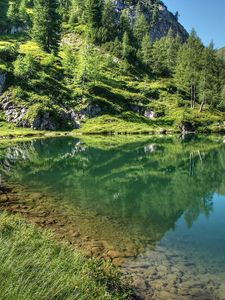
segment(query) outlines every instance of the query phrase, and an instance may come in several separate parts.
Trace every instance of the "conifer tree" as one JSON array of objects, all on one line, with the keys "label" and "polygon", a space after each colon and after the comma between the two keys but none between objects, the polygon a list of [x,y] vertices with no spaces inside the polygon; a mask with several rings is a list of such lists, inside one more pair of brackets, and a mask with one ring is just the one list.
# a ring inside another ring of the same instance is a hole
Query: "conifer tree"
[{"label": "conifer tree", "polygon": [[103,0],[86,0],[85,5],[87,21],[91,34],[91,36],[93,40],[93,42],[100,42],[98,41],[102,38],[99,37],[99,31],[102,25],[102,21],[103,5]]},{"label": "conifer tree", "polygon": [[152,63],[152,45],[150,39],[149,34],[146,34],[143,38],[141,45],[141,48],[139,52],[139,58],[143,64],[146,70],[150,71]]},{"label": "conifer tree", "polygon": [[167,54],[168,56],[167,48],[167,44],[166,37],[164,37],[154,42],[152,49],[152,59],[153,57],[152,67],[153,73],[159,76],[164,75],[169,75],[168,64],[168,59]]},{"label": "conifer tree", "polygon": [[11,24],[16,25],[18,23],[19,19],[19,1],[15,0],[14,0],[10,2],[7,14],[8,19],[9,19]]},{"label": "conifer tree", "polygon": [[58,11],[59,5],[57,0],[34,0],[34,7],[33,22],[32,35],[35,41],[37,41],[45,51],[49,52],[54,51],[52,52],[57,53],[59,45],[60,37],[61,20]]},{"label": "conifer tree", "polygon": [[202,69],[200,74],[199,83],[199,97],[201,101],[200,110],[199,108],[200,113],[203,110],[204,106],[207,102],[212,106],[216,105],[216,100],[217,96],[219,98],[218,92],[219,88],[219,83],[217,75],[217,60],[215,52],[213,48],[213,45],[211,44],[203,50],[202,55]]},{"label": "conifer tree", "polygon": [[7,15],[9,4],[9,0],[1,0],[0,3],[0,26],[5,26],[7,23]]},{"label": "conifer tree", "polygon": [[133,29],[134,35],[138,44],[139,45],[140,45],[145,35],[149,33],[150,30],[149,25],[146,19],[144,14],[142,13],[141,8],[139,3],[136,8],[136,15]]},{"label": "conifer tree", "polygon": [[125,32],[123,36],[122,43],[122,57],[123,59],[127,59],[128,61],[130,54],[130,42],[129,37],[127,32]]},{"label": "conifer tree", "polygon": [[197,36],[195,31],[192,31],[187,41],[180,49],[178,53],[176,70],[175,71],[175,79],[177,86],[181,91],[185,91],[188,96],[190,97],[191,101],[191,108],[195,108],[195,103],[197,99],[198,87],[200,75],[202,64],[201,57],[202,59],[202,52],[204,48],[200,40]]},{"label": "conifer tree", "polygon": [[85,2],[82,0],[72,0],[70,7],[69,19],[69,23],[72,24],[79,22],[81,23],[85,22]]},{"label": "conifer tree", "polygon": [[127,10],[123,10],[120,16],[119,25],[119,30],[118,34],[121,41],[122,39],[124,34],[126,31],[129,37],[130,35],[131,37],[132,33],[131,23],[129,19]]},{"label": "conifer tree", "polygon": [[116,37],[117,31],[117,24],[116,20],[117,16],[116,15],[116,11],[115,6],[111,0],[106,0],[103,11],[102,16],[102,21],[103,33],[102,40],[105,41],[103,42],[112,40]]}]

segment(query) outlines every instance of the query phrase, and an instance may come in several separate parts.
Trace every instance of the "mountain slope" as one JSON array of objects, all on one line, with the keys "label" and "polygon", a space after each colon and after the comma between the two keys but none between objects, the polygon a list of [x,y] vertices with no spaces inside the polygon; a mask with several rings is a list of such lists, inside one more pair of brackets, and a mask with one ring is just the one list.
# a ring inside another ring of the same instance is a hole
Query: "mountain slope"
[{"label": "mountain slope", "polygon": [[[154,41],[163,37],[167,35],[168,31],[171,29],[174,35],[179,35],[183,40],[187,40],[188,34],[184,27],[180,24],[177,18],[167,9],[166,5],[162,2],[158,3],[158,1],[150,1],[148,2],[144,0],[135,1],[131,1],[118,0],[114,0],[117,9],[120,13],[124,10],[128,9],[131,20],[135,18],[136,12],[136,5],[139,3],[142,8],[147,19],[149,23],[152,23],[150,34],[151,40]],[[154,17],[154,9],[155,9],[154,5],[157,5],[156,17]],[[147,5],[146,3],[153,3]],[[151,21],[155,18],[154,22]]]},{"label": "mountain slope", "polygon": [[[202,102],[199,92],[195,102],[195,109],[190,107],[190,88],[179,90],[174,75],[179,49],[188,45],[182,43],[188,38],[188,34],[173,14],[169,12],[164,4],[155,0],[124,1],[116,0],[114,8],[110,12],[115,15],[114,28],[109,24],[102,23],[97,33],[97,37],[105,31],[109,25],[111,31],[115,30],[113,38],[109,39],[109,30],[105,41],[90,42],[90,27],[85,16],[79,11],[77,15],[71,17],[72,10],[66,10],[62,13],[63,21],[59,51],[57,55],[44,51],[40,44],[31,39],[28,32],[4,35],[0,35],[0,94],[4,90],[3,94],[0,98],[0,124],[5,126],[6,122],[18,127],[26,127],[41,130],[77,129],[84,133],[159,133],[187,131],[217,132],[225,129],[224,122],[223,104],[220,100],[211,106],[211,102]],[[122,16],[128,23],[126,32],[120,25]],[[191,37],[199,47],[200,51],[204,50],[195,34]],[[32,24],[33,8],[28,9]],[[143,24],[148,30],[143,32]],[[82,9],[83,1],[78,8]],[[20,23],[20,29],[25,28]]]}]

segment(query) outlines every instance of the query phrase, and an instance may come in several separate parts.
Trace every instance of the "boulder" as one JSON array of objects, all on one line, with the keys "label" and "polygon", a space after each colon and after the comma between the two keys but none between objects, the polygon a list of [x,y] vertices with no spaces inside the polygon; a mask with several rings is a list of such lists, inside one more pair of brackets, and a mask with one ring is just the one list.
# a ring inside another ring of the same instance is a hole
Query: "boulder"
[{"label": "boulder", "polygon": [[196,130],[194,126],[191,122],[185,121],[187,122],[182,122],[180,126],[179,127],[181,130],[183,134],[188,133],[192,133],[196,132]]}]

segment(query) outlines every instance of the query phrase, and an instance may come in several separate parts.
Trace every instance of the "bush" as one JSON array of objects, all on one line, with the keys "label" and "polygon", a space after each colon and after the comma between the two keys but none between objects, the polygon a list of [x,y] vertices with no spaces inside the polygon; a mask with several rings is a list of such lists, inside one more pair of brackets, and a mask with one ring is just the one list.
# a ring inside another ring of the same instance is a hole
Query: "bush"
[{"label": "bush", "polygon": [[26,54],[25,56],[20,55],[16,60],[14,63],[14,74],[15,76],[25,80],[32,76],[36,71],[36,63],[32,56],[30,54]]},{"label": "bush", "polygon": [[5,47],[1,49],[0,50],[0,60],[6,62],[11,62],[15,60],[18,55],[18,52],[19,46],[16,42],[16,44],[10,45]]}]

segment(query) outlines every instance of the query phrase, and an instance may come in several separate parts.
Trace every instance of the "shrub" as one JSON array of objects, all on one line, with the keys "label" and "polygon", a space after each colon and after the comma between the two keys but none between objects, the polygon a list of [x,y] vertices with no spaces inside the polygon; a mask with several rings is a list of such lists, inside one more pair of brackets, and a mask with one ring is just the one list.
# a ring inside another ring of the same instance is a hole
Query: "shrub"
[{"label": "shrub", "polygon": [[15,44],[6,46],[4,48],[0,49],[0,60],[4,61],[5,62],[11,62],[15,60],[18,55],[18,50],[19,46],[16,42]]},{"label": "shrub", "polygon": [[36,71],[36,63],[33,58],[30,54],[26,54],[25,56],[20,55],[16,60],[14,63],[14,74],[15,76],[20,78],[21,79],[27,79],[33,75]]}]

